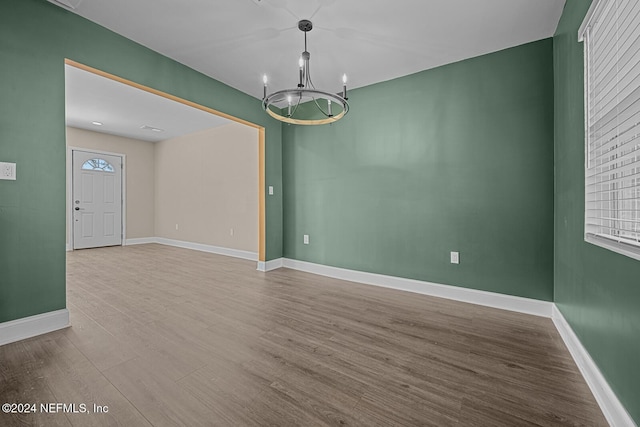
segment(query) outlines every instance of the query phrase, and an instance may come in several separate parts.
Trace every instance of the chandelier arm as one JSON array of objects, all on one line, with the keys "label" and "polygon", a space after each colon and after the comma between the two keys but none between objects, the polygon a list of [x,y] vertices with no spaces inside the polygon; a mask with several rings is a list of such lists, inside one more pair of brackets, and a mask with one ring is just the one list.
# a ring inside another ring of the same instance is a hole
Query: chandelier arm
[{"label": "chandelier arm", "polygon": [[291,114],[291,118],[292,117],[294,116],[297,109],[300,104],[300,103],[302,99],[302,93],[300,92],[298,97],[298,101],[297,101],[296,105]]},{"label": "chandelier arm", "polygon": [[310,61],[306,60],[304,62],[304,67],[303,74],[304,78],[303,83],[303,87],[307,87],[308,86],[309,76],[309,70],[308,72],[309,66],[309,62]]},{"label": "chandelier arm", "polygon": [[316,90],[314,83],[312,81],[310,73],[310,64],[308,64],[307,67],[307,85],[315,90]]},{"label": "chandelier arm", "polygon": [[312,98],[315,104],[318,109],[324,116],[328,117],[332,117],[332,115],[328,115],[330,114],[324,112],[324,111],[320,106],[318,103],[316,98],[314,97]]}]

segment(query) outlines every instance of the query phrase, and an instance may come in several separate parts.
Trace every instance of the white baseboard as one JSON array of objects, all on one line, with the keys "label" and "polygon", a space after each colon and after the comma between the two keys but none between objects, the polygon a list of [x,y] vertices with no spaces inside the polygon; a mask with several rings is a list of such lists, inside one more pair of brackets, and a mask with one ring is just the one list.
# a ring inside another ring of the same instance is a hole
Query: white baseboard
[{"label": "white baseboard", "polygon": [[[124,242],[124,246],[135,245],[143,244],[156,243],[156,238],[154,237],[149,237],[145,238],[140,238],[126,239]],[[69,251],[74,251],[73,247],[70,243],[66,243],[66,250]]]},{"label": "white baseboard", "polygon": [[636,427],[635,423],[615,394],[591,357],[558,308],[554,305],[552,319],[557,329],[580,371],[585,379],[609,424],[616,427]]},{"label": "white baseboard", "polygon": [[345,269],[284,258],[283,263],[284,267],[349,281],[401,290],[481,305],[523,313],[551,318],[553,303],[549,302],[514,296],[453,286],[378,274]]},{"label": "white baseboard", "polygon": [[127,239],[125,242],[125,246],[145,244],[150,244],[154,243],[200,251],[234,257],[255,261],[259,260],[257,252],[253,252],[216,246],[191,242],[190,242],[158,237],[149,237],[145,238],[139,238]]},{"label": "white baseboard", "polygon": [[63,309],[1,323],[0,324],[0,346],[54,331],[69,326],[69,313],[67,309]]},{"label": "white baseboard", "polygon": [[258,255],[256,252],[252,252],[209,245],[190,242],[176,240],[156,237],[154,242],[147,242],[150,243],[157,243],[172,246],[195,250],[245,259],[253,261],[258,261]]},{"label": "white baseboard", "polygon": [[278,258],[278,259],[267,261],[268,262],[260,261],[258,263],[257,270],[259,271],[266,272],[277,269],[283,267],[283,258]]},{"label": "white baseboard", "polygon": [[148,237],[146,238],[138,238],[126,239],[125,242],[125,246],[134,245],[157,243],[157,239],[154,237]]}]

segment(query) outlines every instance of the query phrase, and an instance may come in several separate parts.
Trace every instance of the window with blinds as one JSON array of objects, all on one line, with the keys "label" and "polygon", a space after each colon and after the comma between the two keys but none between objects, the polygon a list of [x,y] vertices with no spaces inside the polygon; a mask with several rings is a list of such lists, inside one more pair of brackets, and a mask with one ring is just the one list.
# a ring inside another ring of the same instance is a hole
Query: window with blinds
[{"label": "window with blinds", "polygon": [[594,0],[580,31],[580,37],[585,41],[585,117],[586,121],[585,196],[585,240],[635,258],[640,259],[640,2],[636,0]]}]

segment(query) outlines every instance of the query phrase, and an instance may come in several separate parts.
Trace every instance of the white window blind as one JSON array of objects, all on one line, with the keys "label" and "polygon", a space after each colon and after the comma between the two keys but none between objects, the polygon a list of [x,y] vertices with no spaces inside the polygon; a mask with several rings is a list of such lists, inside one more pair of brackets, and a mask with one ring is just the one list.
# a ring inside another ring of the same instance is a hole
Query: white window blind
[{"label": "white window blind", "polygon": [[589,241],[640,259],[640,0],[595,0],[579,35],[585,40],[585,98],[586,128],[585,201],[585,238]]}]

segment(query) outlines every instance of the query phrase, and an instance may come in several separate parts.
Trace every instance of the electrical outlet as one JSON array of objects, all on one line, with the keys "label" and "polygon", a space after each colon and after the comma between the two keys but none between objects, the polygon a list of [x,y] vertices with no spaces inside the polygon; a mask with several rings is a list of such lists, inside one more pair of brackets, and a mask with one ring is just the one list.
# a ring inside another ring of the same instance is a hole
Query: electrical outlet
[{"label": "electrical outlet", "polygon": [[234,236],[234,230],[232,227],[230,230],[230,236]]},{"label": "electrical outlet", "polygon": [[16,180],[16,164],[14,163],[10,163],[0,162],[0,179],[5,180]]},{"label": "electrical outlet", "polygon": [[452,264],[459,264],[459,252],[451,252],[450,255],[450,259]]},{"label": "electrical outlet", "polygon": [[303,235],[303,243],[307,245],[309,244],[309,235]]},{"label": "electrical outlet", "polygon": [[179,226],[176,222],[175,227],[175,229],[178,230],[179,228]]}]

